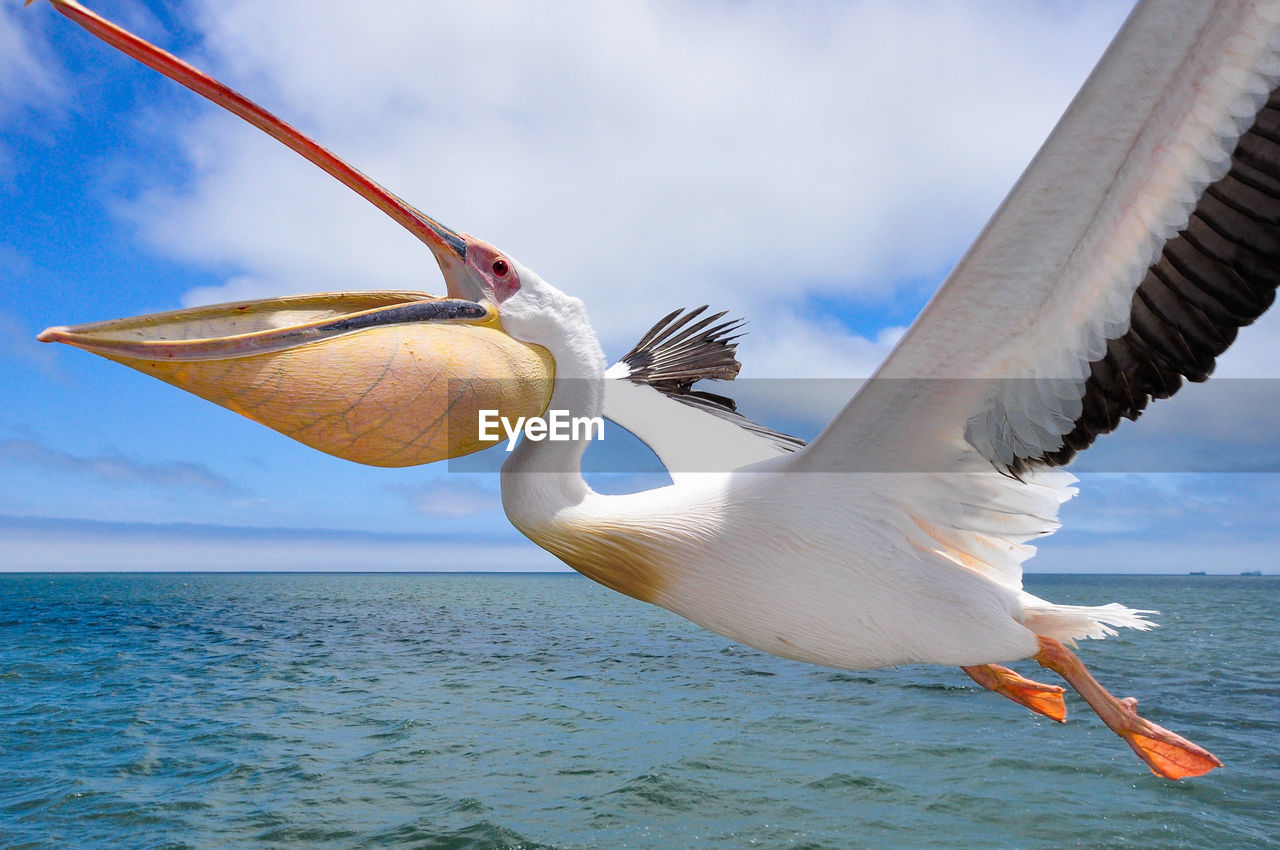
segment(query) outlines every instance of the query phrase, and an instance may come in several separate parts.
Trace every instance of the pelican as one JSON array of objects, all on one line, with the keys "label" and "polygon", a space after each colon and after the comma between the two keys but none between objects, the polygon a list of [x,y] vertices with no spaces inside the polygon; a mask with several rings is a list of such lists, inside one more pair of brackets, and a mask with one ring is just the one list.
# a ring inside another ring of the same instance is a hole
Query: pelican
[{"label": "pelican", "polygon": [[[634,430],[672,471],[672,484],[624,496],[594,493],[579,470],[590,437],[519,441],[500,471],[504,512],[522,533],[584,575],[623,594],[664,607],[722,636],[788,659],[851,670],[920,663],[961,666],[976,682],[1054,720],[1064,720],[1063,687],[1034,682],[1003,665],[1028,658],[1061,675],[1158,776],[1180,780],[1221,766],[1210,752],[1138,715],[1135,702],[1106,692],[1069,648],[1073,641],[1151,627],[1146,612],[1119,605],[1054,605],[1021,589],[1022,562],[1034,552],[1028,541],[1052,531],[1073,479],[1059,468],[1099,437],[1189,380],[1204,380],[1237,333],[1271,305],[1280,271],[1280,5],[1279,0],[1144,0],[1136,9],[998,212],[877,372],[807,446],[734,416],[731,403],[692,389],[698,379],[733,377],[733,323],[673,313],[610,372],[582,302],[559,291],[506,252],[422,214],[302,134],[211,78],[69,0],[51,0],[57,10],[98,37],[266,131],[370,200],[426,244],[442,269],[447,298],[406,292],[340,293],[245,302],[44,331],[39,339],[73,344],[191,390],[327,452],[364,463],[391,466],[430,462],[476,450],[475,416],[486,409],[524,417],[551,411],[610,416]],[[690,470],[687,461],[711,455],[719,468]]]}]

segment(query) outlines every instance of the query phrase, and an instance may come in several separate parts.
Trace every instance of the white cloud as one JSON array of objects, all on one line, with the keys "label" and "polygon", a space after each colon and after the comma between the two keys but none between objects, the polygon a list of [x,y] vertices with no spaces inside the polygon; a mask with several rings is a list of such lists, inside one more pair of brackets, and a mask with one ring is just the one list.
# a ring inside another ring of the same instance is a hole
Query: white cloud
[{"label": "white cloud", "polygon": [[59,83],[59,66],[49,58],[47,45],[34,34],[34,16],[15,3],[0,4],[0,122],[4,121],[20,110],[47,100],[57,100],[61,98]]},{"label": "white cloud", "polygon": [[493,571],[499,564],[503,570],[560,571],[567,569],[547,553],[523,543],[462,542],[446,537],[274,529],[202,525],[90,522],[70,520],[0,516],[6,546],[0,548],[0,572],[32,570],[34,564],[46,571],[328,571],[407,571],[428,570]]},{"label": "white cloud", "polygon": [[[1216,536],[1202,535],[1209,539],[1168,542],[1153,534],[1154,540],[1117,540],[1063,541],[1061,534],[1038,546],[1037,555],[1025,565],[1028,573],[1074,573],[1078,572],[1117,573],[1182,574],[1194,571],[1231,575],[1257,570],[1269,575],[1280,573],[1277,540],[1272,537],[1261,539],[1240,539],[1229,535]],[[1139,604],[1130,598],[1125,600],[1128,604]]]},{"label": "white cloud", "polygon": [[1214,375],[1216,379],[1227,377],[1234,378],[1280,378],[1280,309],[1273,308],[1264,315],[1254,325],[1241,329],[1236,342],[1219,359]]},{"label": "white cloud", "polygon": [[1280,540],[1271,513],[1258,507],[1275,504],[1280,494],[1280,477],[1273,475],[1227,474],[1220,475],[1122,474],[1081,474],[1078,497],[1066,503],[1061,510],[1062,530],[1042,543],[1027,569],[1037,572],[1123,572],[1184,573],[1195,570],[1233,574],[1257,568],[1272,575],[1280,569]]},{"label": "white cloud", "polygon": [[811,438],[840,411],[860,386],[860,380],[870,376],[898,341],[905,329],[889,326],[871,339],[853,333],[833,319],[802,320],[792,314],[776,315],[767,333],[750,333],[740,341],[738,352],[743,368],[735,382],[704,386],[707,390],[735,398],[743,414],[762,423]]},{"label": "white cloud", "polygon": [[[882,296],[906,278],[941,277],[1027,161],[1118,25],[1127,4],[1096,4],[1080,15],[1017,3],[945,4],[927,9],[892,3],[827,4],[795,9],[765,4],[679,4],[644,0],[594,5],[257,3],[240,0],[201,5],[197,18],[212,68],[444,222],[492,240],[571,293],[583,296],[606,343],[623,346],[650,317],[674,305],[710,302],[745,314],[773,337],[810,324],[794,306],[812,291]],[[211,115],[179,131],[196,170],[190,187],[156,186],[133,210],[154,241],[176,255],[238,268],[261,286],[256,294],[355,287],[441,288],[430,254],[355,197],[229,115]]]},{"label": "white cloud", "polygon": [[853,333],[834,320],[811,319],[806,320],[787,313],[772,320],[768,335],[749,335],[739,346],[744,365],[741,375],[746,378],[806,378],[811,379],[868,378],[889,353],[905,331],[903,327],[887,327],[870,339]]},{"label": "white cloud", "polygon": [[26,438],[0,439],[0,462],[29,465],[49,471],[58,471],[87,476],[120,484],[147,485],[225,493],[236,493],[240,489],[227,479],[202,464],[183,461],[156,463],[137,460],[117,453],[91,456],[78,456]]},{"label": "white cloud", "polygon": [[264,294],[262,282],[256,278],[247,276],[235,276],[220,285],[197,287],[182,294],[180,301],[183,307],[190,307],[260,298]]},{"label": "white cloud", "polygon": [[[21,125],[25,133],[45,133],[48,129],[28,120],[32,113],[47,112],[50,107],[60,107],[65,101],[60,64],[51,57],[47,44],[36,33],[36,17],[16,3],[2,3],[0,7],[0,129]],[[0,139],[0,176],[13,168],[13,155],[6,143]]]},{"label": "white cloud", "polygon": [[407,486],[396,485],[388,488],[405,498],[416,511],[431,517],[457,518],[492,512],[500,512],[502,508],[500,495],[496,488],[487,486],[479,480],[480,476],[443,475],[419,485]]}]

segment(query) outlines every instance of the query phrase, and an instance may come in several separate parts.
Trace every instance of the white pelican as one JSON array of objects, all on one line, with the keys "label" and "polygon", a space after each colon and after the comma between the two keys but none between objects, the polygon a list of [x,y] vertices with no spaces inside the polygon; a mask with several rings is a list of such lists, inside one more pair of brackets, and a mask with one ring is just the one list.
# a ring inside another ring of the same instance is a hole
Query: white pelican
[{"label": "white pelican", "polygon": [[[1062,689],[1025,679],[1000,664],[1030,658],[1062,675],[1159,776],[1198,776],[1221,764],[1210,752],[1138,716],[1133,699],[1115,699],[1063,644],[1151,626],[1140,611],[1117,605],[1058,606],[1021,590],[1021,564],[1033,551],[1026,542],[1051,531],[1071,477],[1053,469],[1187,379],[1203,380],[1238,331],[1270,306],[1280,269],[1280,0],[1148,0],[1139,5],[999,211],[878,372],[811,444],[801,447],[685,405],[681,431],[661,428],[637,389],[653,402],[727,366],[693,357],[680,375],[646,368],[644,346],[606,380],[605,360],[583,306],[498,249],[425,216],[238,94],[68,0],[52,0],[58,10],[99,37],[253,123],[365,196],[425,242],[439,262],[450,296],[442,300],[411,293],[344,293],[235,304],[45,331],[40,339],[75,344],[185,387],[334,454],[384,466],[424,462],[476,449],[474,415],[489,406],[517,416],[553,409],[591,417],[606,411],[633,427],[674,471],[672,485],[625,496],[594,493],[579,472],[588,438],[520,442],[502,469],[503,508],[518,529],[574,569],[624,594],[663,606],[723,636],[786,658],[850,669],[914,663],[959,665],[979,683],[1054,719],[1063,720]],[[729,443],[722,471],[682,475],[692,433],[722,428],[716,444],[691,444],[698,456]],[[689,334],[686,350],[726,350],[723,327]]]}]

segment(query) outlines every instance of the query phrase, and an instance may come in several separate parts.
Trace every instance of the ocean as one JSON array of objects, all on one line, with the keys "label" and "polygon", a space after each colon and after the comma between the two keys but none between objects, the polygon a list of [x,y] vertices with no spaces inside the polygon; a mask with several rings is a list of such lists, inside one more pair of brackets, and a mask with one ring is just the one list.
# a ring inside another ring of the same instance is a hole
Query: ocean
[{"label": "ocean", "polygon": [[[958,668],[918,667],[847,673],[785,661],[734,645],[656,608],[629,601],[575,575],[443,574],[0,574],[0,847],[833,848],[878,847],[1280,847],[1280,577],[1027,576],[1027,589],[1061,603],[1123,603],[1160,610],[1161,629],[1082,644],[1081,657],[1113,693],[1140,697],[1145,715],[1209,748],[1227,767],[1178,784],[1157,778],[1070,692],[1067,724],[1057,725],[977,687]],[[1031,662],[1021,672],[1055,681]]]}]

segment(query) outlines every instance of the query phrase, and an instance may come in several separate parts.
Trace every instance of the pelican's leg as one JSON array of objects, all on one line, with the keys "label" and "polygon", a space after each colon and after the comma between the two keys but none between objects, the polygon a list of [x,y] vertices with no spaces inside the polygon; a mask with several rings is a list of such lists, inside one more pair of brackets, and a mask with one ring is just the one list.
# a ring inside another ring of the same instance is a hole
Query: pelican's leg
[{"label": "pelican's leg", "polygon": [[1085,699],[1106,725],[1123,738],[1156,775],[1171,779],[1200,775],[1223,765],[1216,757],[1197,745],[1139,716],[1136,711],[1137,700],[1133,698],[1117,699],[1104,689],[1092,676],[1077,656],[1055,639],[1039,636],[1040,651],[1034,658],[1041,665],[1058,673]]},{"label": "pelican's leg", "polygon": [[1059,722],[1065,722],[1066,708],[1062,695],[1065,688],[1040,683],[1026,678],[1006,667],[993,664],[962,666],[962,670],[981,686],[1006,697],[1037,713]]}]

